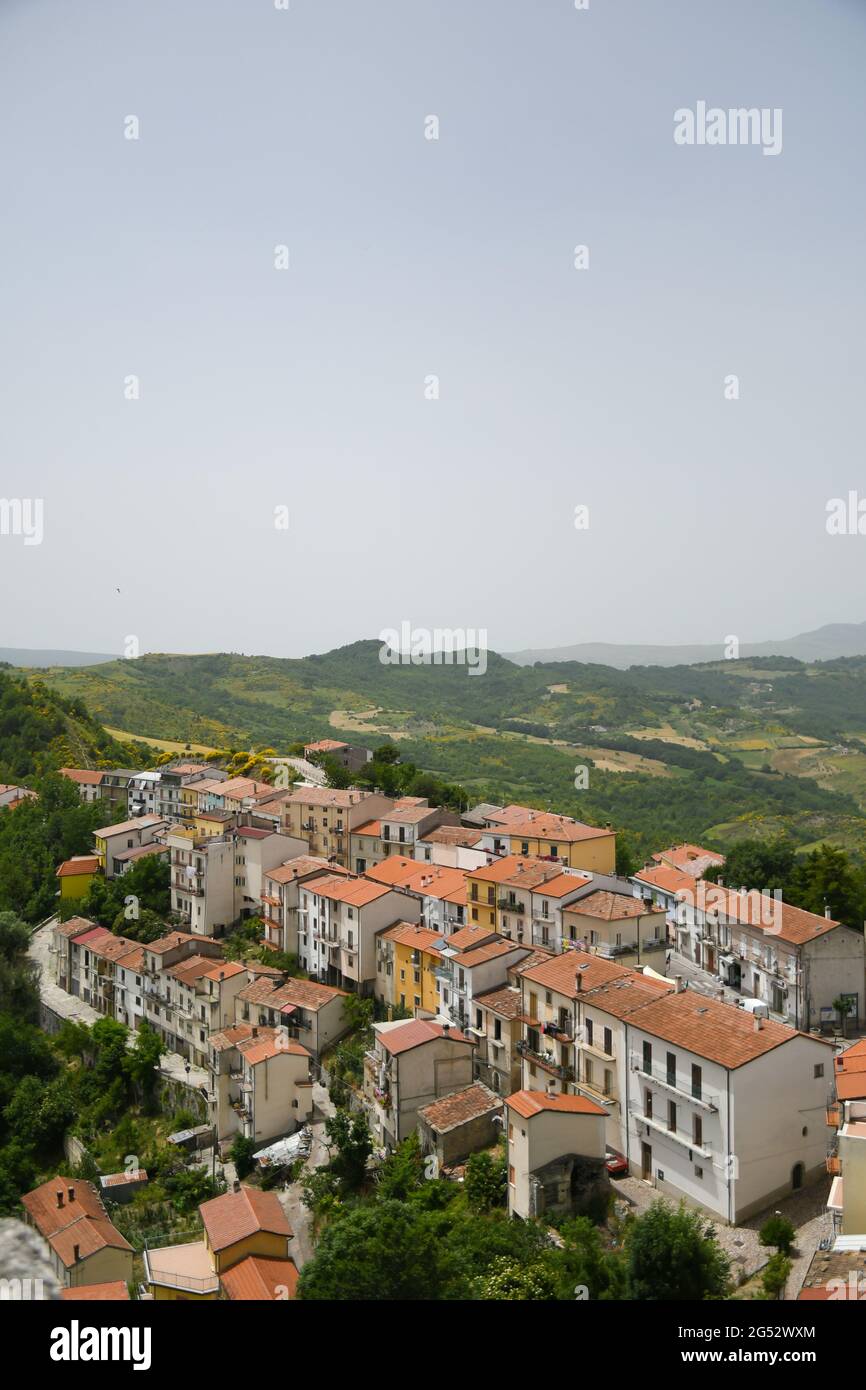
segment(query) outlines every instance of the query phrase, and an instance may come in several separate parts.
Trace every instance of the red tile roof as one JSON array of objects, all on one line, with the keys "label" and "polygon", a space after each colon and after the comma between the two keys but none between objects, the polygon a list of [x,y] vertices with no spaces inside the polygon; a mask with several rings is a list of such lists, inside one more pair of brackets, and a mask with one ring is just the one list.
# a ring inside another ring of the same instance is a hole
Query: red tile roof
[{"label": "red tile roof", "polygon": [[467,1087],[444,1097],[420,1109],[418,1114],[436,1133],[445,1133],[484,1115],[502,1111],[504,1100],[479,1081]]},{"label": "red tile roof", "polygon": [[556,1113],[607,1116],[607,1110],[586,1097],[578,1095],[555,1094],[526,1090],[521,1090],[506,1098],[506,1105],[528,1120],[538,1113]]},{"label": "red tile roof", "polygon": [[242,1186],[239,1192],[225,1194],[202,1203],[199,1209],[211,1249],[218,1252],[259,1232],[265,1231],[289,1239],[292,1235],[291,1228],[276,1194]]},{"label": "red tile roof", "polygon": [[447,1028],[441,1024],[422,1019],[414,1019],[393,1027],[377,1030],[377,1036],[387,1050],[393,1055],[398,1055],[416,1047],[444,1037],[456,1042],[473,1045],[473,1040],[465,1036],[460,1030],[453,1027]]},{"label": "red tile roof", "polygon": [[123,1279],[104,1283],[87,1284],[74,1287],[68,1287],[61,1290],[60,1296],[63,1301],[130,1301],[128,1288]]},{"label": "red tile roof", "polygon": [[295,1299],[299,1273],[292,1259],[281,1260],[249,1255],[220,1276],[221,1287],[230,1301],[282,1301]]}]

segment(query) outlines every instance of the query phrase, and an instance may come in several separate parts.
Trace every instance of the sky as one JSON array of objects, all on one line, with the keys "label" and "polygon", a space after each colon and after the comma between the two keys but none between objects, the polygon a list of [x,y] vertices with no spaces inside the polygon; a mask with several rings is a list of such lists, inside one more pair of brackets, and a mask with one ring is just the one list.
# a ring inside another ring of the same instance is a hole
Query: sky
[{"label": "sky", "polygon": [[[0,646],[68,648],[121,654],[130,636],[143,651],[236,651],[300,657],[401,627],[482,630],[497,651],[594,641],[671,643],[777,639],[830,622],[863,622],[866,534],[827,534],[827,502],[866,495],[863,437],[866,2],[858,0],[588,0],[369,0],[182,0],[0,0],[0,501],[41,503],[41,526],[24,535],[8,505],[0,539]],[[675,113],[699,105],[780,112],[781,144],[677,144]]]}]

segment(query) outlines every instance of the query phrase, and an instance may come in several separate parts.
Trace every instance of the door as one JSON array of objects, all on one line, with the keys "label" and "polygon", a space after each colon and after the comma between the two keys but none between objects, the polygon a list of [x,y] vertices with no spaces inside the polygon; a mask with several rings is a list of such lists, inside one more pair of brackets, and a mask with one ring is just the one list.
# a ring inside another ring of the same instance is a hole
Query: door
[{"label": "door", "polygon": [[641,1175],[644,1181],[650,1181],[652,1173],[652,1150],[651,1145],[643,1142],[641,1148],[642,1161],[641,1166]]}]

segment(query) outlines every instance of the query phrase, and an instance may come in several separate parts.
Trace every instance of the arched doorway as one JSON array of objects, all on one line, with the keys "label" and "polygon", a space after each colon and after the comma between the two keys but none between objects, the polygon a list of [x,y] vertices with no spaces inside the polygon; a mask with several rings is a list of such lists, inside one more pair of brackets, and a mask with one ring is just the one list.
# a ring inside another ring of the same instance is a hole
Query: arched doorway
[{"label": "arched doorway", "polygon": [[803,1162],[797,1162],[792,1169],[792,1189],[796,1191],[802,1188],[805,1175],[805,1168]]}]

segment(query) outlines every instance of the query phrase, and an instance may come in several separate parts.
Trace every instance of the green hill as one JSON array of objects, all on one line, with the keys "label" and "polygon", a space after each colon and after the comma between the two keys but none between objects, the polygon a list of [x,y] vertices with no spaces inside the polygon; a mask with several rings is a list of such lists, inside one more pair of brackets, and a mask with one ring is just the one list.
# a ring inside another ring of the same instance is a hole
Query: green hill
[{"label": "green hill", "polygon": [[[520,667],[491,651],[485,675],[471,675],[460,665],[390,666],[379,661],[379,641],[361,641],[324,654],[293,660],[223,653],[194,656],[156,654],[81,668],[55,668],[26,673],[107,724],[139,735],[223,747],[273,746],[281,751],[294,741],[332,735],[373,745],[392,739],[420,767],[462,783],[472,797],[521,800],[629,829],[638,855],[672,838],[729,837],[740,825],[745,833],[760,833],[761,821],[783,822],[798,842],[814,842],[817,824],[836,841],[861,851],[866,842],[866,658],[851,658],[808,665],[784,656],[692,666],[620,669],[569,662]],[[575,790],[575,771],[589,766],[589,788]]]}]

